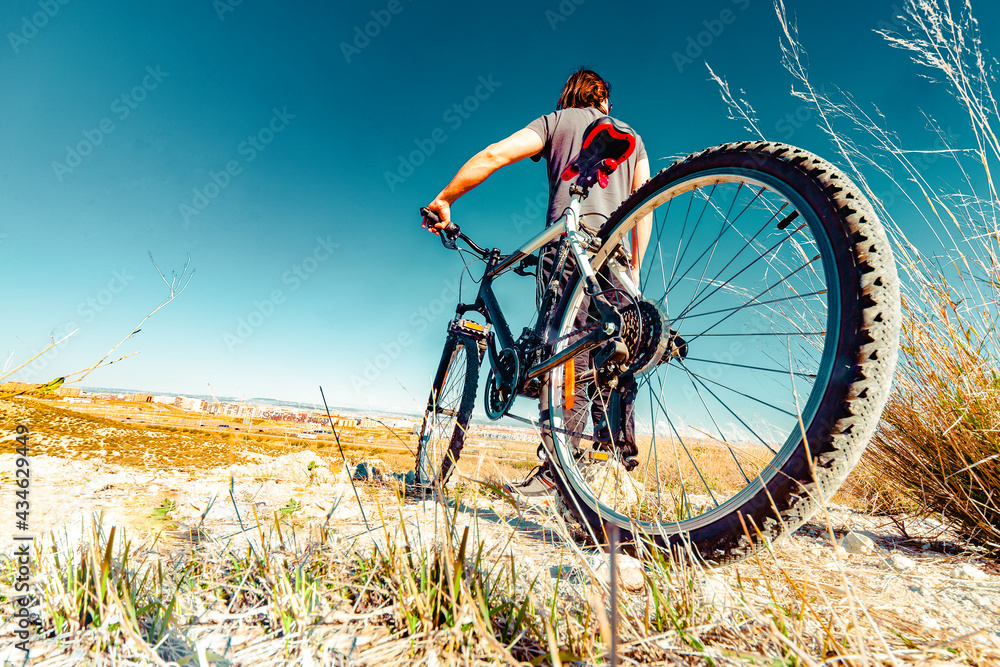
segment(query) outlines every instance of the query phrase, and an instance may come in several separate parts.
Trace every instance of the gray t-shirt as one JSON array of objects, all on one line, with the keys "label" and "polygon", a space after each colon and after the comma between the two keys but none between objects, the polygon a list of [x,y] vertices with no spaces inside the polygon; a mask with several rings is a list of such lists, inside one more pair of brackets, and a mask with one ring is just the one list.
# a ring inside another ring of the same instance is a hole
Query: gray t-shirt
[{"label": "gray t-shirt", "polygon": [[[579,154],[586,129],[593,121],[605,115],[598,109],[591,107],[559,110],[532,121],[527,127],[536,132],[544,143],[543,149],[531,159],[537,161],[544,157],[546,161],[549,186],[549,204],[546,225],[550,225],[561,217],[570,201],[569,189],[572,181],[561,181],[561,176],[567,165]],[[612,173],[607,188],[593,187],[581,206],[582,224],[592,231],[598,230],[614,210],[631,194],[633,178],[637,162],[648,157],[642,140],[633,129],[636,139],[636,147],[631,156]]]}]

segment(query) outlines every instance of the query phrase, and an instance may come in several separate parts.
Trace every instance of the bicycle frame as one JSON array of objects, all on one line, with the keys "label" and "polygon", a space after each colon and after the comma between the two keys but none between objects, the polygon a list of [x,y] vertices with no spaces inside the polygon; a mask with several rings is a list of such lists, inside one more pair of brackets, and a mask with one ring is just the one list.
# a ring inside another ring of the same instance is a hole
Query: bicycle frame
[{"label": "bicycle frame", "polygon": [[[572,186],[569,206],[562,217],[512,253],[504,256],[495,248],[485,253],[483,257],[487,264],[475,302],[471,304],[458,303],[456,313],[459,318],[469,312],[479,312],[493,328],[496,343],[489,346],[490,364],[495,369],[499,367],[498,350],[515,349],[516,343],[492,288],[492,281],[512,269],[531,254],[560,237],[565,235],[578,268],[586,282],[588,291],[592,296],[600,290],[585,246],[592,240],[580,230],[580,210],[583,199],[587,196],[587,190],[578,186]],[[605,322],[604,326],[596,329],[559,352],[528,369],[519,379],[533,379],[566,362],[570,359],[603,343],[616,334],[616,323]],[[640,293],[623,267],[619,267],[618,278],[634,298]],[[537,340],[542,340],[548,312],[539,312],[535,333]],[[556,305],[550,304],[549,311]]]}]

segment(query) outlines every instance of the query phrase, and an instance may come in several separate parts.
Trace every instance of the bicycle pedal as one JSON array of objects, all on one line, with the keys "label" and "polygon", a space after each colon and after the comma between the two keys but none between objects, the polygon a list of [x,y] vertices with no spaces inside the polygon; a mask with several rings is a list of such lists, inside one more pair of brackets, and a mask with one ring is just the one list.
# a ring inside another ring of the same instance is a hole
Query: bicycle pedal
[{"label": "bicycle pedal", "polygon": [[472,320],[464,319],[457,319],[449,322],[449,330],[464,333],[478,339],[488,336],[491,330],[490,324],[481,324]]},{"label": "bicycle pedal", "polygon": [[593,461],[598,461],[605,462],[609,461],[611,457],[609,452],[592,450],[592,451],[587,452],[587,458]]}]

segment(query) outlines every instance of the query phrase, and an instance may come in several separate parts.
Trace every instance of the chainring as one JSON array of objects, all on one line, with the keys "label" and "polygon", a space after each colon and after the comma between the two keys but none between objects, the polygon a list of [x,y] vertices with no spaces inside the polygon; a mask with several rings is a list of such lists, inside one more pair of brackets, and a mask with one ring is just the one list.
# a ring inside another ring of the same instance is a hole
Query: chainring
[{"label": "chainring", "polygon": [[488,417],[492,420],[496,420],[507,414],[517,395],[516,389],[521,380],[522,370],[522,365],[516,351],[512,348],[504,348],[498,355],[498,364],[490,370],[487,380],[485,395],[485,410]]}]

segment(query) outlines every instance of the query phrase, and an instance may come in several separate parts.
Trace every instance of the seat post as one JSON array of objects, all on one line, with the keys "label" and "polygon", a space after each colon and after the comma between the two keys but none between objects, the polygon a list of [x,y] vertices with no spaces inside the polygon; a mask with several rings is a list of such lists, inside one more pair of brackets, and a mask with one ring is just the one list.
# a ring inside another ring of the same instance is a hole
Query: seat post
[{"label": "seat post", "polygon": [[580,230],[579,222],[581,205],[588,193],[588,189],[577,184],[573,184],[570,188],[570,201],[564,224],[567,237],[578,266],[584,277],[589,295],[594,295],[600,290],[596,279],[596,275],[584,250],[583,243],[585,236]]}]

